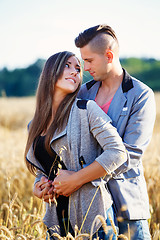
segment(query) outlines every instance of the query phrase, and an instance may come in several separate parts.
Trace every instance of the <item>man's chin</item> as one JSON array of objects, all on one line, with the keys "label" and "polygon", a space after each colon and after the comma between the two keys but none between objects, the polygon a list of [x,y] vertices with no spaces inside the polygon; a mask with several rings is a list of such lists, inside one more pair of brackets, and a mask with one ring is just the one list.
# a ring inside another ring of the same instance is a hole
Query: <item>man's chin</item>
[{"label": "man's chin", "polygon": [[93,77],[94,80],[97,81],[102,81],[97,77]]}]

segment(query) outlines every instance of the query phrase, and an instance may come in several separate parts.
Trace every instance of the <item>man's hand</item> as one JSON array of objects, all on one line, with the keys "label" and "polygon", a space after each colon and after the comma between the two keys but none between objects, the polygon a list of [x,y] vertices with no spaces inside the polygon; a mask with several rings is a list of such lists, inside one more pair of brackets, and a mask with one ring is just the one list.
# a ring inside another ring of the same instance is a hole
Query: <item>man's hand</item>
[{"label": "man's hand", "polygon": [[69,196],[80,188],[85,184],[101,177],[104,177],[107,173],[105,170],[98,162],[94,161],[94,162],[84,168],[83,168],[76,172],[74,171],[62,170],[61,168],[57,174],[57,176],[52,183],[52,187],[53,185],[54,187],[53,191],[57,194],[60,195]]},{"label": "man's hand", "polygon": [[55,202],[55,195],[53,191],[52,181],[48,181],[48,179],[47,178],[43,176],[40,181],[37,182],[34,186],[33,192],[35,196],[39,198],[44,200],[44,201],[49,203],[50,202]]}]

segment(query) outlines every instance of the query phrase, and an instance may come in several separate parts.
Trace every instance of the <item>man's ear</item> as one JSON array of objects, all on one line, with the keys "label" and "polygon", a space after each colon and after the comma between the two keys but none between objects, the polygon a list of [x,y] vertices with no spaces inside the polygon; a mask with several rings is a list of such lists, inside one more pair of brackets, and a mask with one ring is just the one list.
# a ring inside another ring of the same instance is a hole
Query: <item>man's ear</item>
[{"label": "man's ear", "polygon": [[106,50],[106,56],[108,60],[108,63],[112,63],[113,59],[113,52],[110,50]]}]

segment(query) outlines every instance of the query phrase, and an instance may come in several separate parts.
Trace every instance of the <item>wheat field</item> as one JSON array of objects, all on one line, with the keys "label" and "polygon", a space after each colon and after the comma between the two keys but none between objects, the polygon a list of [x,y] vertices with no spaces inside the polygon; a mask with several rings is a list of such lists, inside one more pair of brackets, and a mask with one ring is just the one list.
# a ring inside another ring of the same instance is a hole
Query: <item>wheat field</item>
[{"label": "wheat field", "polygon": [[[35,98],[1,98],[0,101],[0,182],[1,186],[0,197],[0,239],[46,239],[46,228],[42,222],[45,210],[45,204],[40,200],[34,197],[32,193],[34,178],[28,171],[24,163],[24,157],[23,157],[27,134],[27,123],[31,120],[35,106]],[[150,202],[150,207],[151,217],[149,221],[150,230],[153,240],[160,240],[160,149],[159,145],[160,141],[160,93],[155,93],[157,109],[157,115],[152,139],[148,148],[144,155],[143,160],[145,176],[147,184]],[[69,235],[67,239],[73,238]]]}]

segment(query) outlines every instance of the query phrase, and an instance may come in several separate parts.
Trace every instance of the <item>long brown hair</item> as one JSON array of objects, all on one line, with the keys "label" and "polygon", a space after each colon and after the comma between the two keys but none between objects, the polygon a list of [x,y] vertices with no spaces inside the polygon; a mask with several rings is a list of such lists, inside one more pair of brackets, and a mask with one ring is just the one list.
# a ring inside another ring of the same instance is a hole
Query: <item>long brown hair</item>
[{"label": "long brown hair", "polygon": [[28,138],[25,150],[25,160],[27,167],[32,174],[36,175],[36,169],[33,165],[28,162],[26,158],[27,154],[35,139],[43,133],[46,132],[45,142],[45,146],[49,154],[53,154],[50,147],[50,142],[52,138],[54,133],[56,130],[60,131],[67,122],[69,117],[70,110],[80,88],[80,84],[77,89],[74,93],[68,94],[60,104],[58,108],[54,119],[50,126],[49,125],[51,121],[52,115],[52,104],[55,85],[56,81],[62,76],[67,60],[72,56],[76,56],[72,52],[64,51],[65,52],[60,52],[53,55],[47,60],[41,73],[37,90],[36,97],[36,108],[34,116],[29,127],[29,131]]}]

